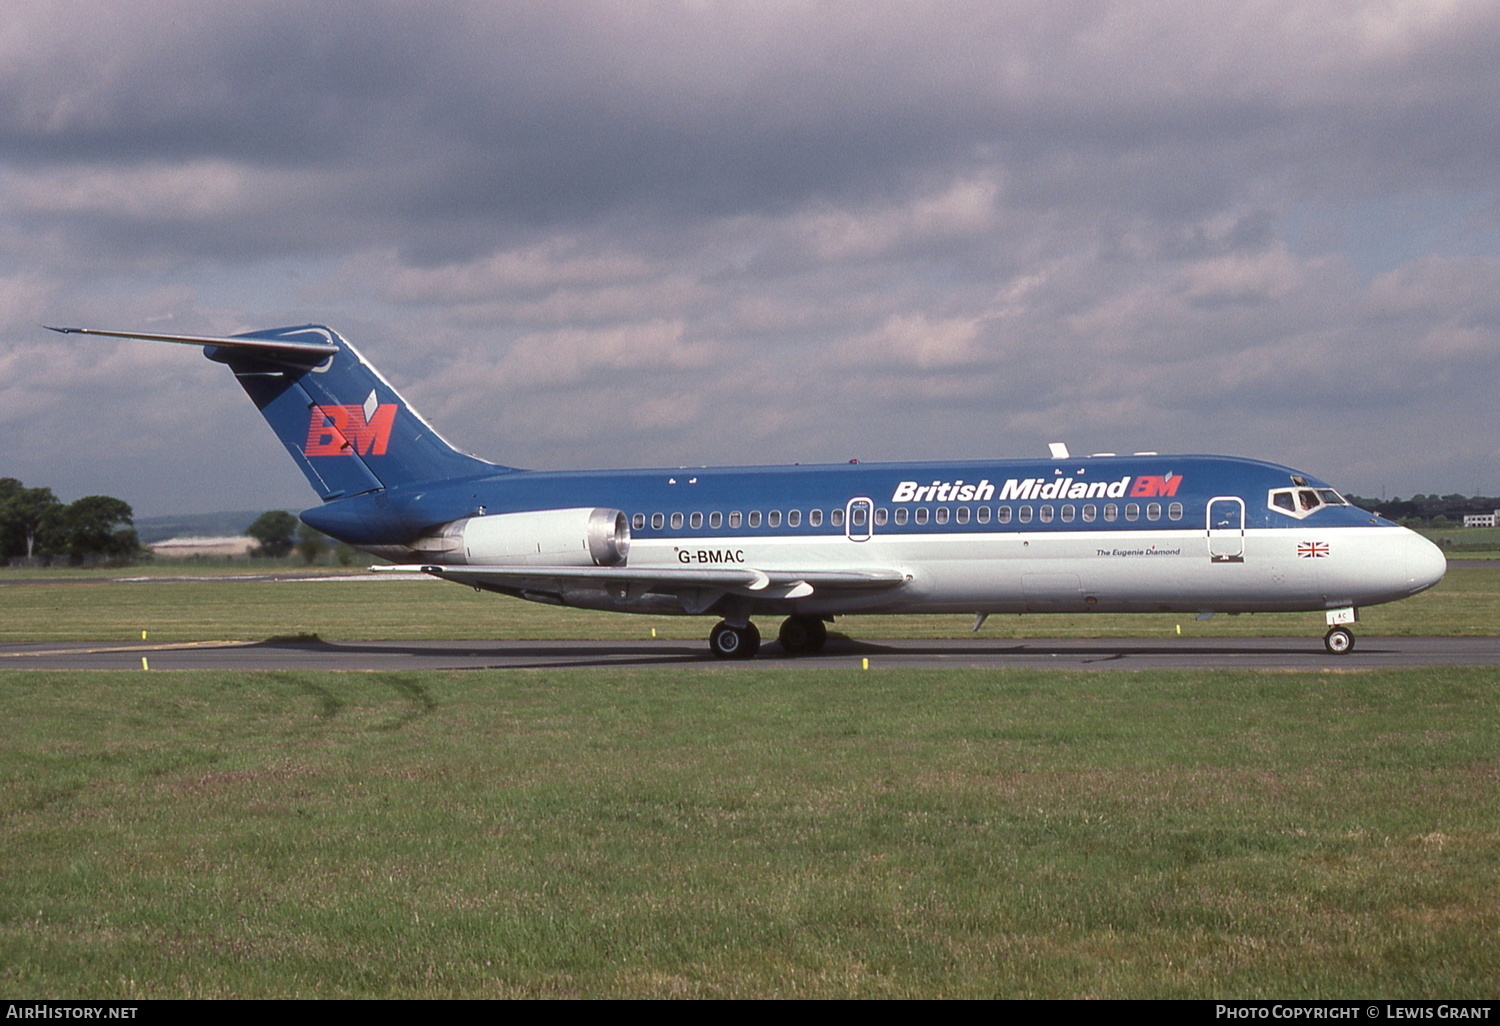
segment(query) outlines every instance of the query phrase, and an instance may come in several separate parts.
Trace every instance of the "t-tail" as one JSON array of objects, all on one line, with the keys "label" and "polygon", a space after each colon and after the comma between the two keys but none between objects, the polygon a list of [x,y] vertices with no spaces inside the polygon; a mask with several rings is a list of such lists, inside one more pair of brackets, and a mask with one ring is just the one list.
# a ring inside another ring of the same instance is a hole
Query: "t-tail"
[{"label": "t-tail", "polygon": [[459,451],[439,435],[347,341],[326,326],[306,325],[256,331],[228,337],[187,336],[74,328],[52,328],[60,332],[199,345],[208,358],[228,365],[324,502],[379,489],[500,472],[506,469]]}]

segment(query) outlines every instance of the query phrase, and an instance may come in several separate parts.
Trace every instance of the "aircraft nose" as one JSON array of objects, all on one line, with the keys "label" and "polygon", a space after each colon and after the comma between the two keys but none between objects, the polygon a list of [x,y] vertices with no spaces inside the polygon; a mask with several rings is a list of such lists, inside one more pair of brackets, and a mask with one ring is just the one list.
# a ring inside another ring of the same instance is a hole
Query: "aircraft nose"
[{"label": "aircraft nose", "polygon": [[1440,547],[1418,534],[1408,530],[1406,534],[1404,558],[1409,594],[1415,594],[1433,587],[1443,578],[1447,568],[1446,558]]}]

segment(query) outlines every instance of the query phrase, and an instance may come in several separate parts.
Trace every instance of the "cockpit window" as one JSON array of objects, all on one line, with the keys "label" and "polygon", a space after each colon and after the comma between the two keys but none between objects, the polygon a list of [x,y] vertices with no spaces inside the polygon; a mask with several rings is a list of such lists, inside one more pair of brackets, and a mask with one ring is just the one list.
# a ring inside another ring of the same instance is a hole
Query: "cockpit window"
[{"label": "cockpit window", "polygon": [[1336,491],[1329,488],[1315,488],[1308,485],[1294,488],[1285,488],[1273,490],[1268,493],[1268,504],[1272,510],[1299,519],[1304,518],[1327,506],[1346,506],[1350,504]]}]

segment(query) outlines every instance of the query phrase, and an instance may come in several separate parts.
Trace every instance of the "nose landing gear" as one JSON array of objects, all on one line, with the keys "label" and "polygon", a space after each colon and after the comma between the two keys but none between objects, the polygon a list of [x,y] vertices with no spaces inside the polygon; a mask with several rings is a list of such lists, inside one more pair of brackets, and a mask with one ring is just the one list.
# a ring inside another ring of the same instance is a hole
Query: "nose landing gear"
[{"label": "nose landing gear", "polygon": [[1341,626],[1336,626],[1329,629],[1324,637],[1325,647],[1330,654],[1343,655],[1353,650],[1355,643],[1355,638],[1351,631]]}]

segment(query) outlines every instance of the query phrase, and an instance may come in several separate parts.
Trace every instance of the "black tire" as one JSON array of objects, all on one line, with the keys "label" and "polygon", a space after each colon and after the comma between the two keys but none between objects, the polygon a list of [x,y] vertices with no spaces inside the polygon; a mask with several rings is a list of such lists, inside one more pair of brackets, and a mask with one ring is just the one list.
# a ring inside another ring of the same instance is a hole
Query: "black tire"
[{"label": "black tire", "polygon": [[748,623],[742,628],[736,628],[725,622],[720,622],[711,631],[709,639],[710,648],[715,657],[723,659],[752,659],[759,650],[761,640],[759,632],[753,623]]},{"label": "black tire", "polygon": [[1343,627],[1332,627],[1325,635],[1324,639],[1325,647],[1329,653],[1336,655],[1345,655],[1352,651],[1355,645],[1355,638],[1351,631]]},{"label": "black tire", "polygon": [[798,655],[815,653],[822,648],[827,638],[827,631],[824,621],[817,617],[803,616],[793,616],[784,621],[779,631],[778,640],[787,654]]}]

